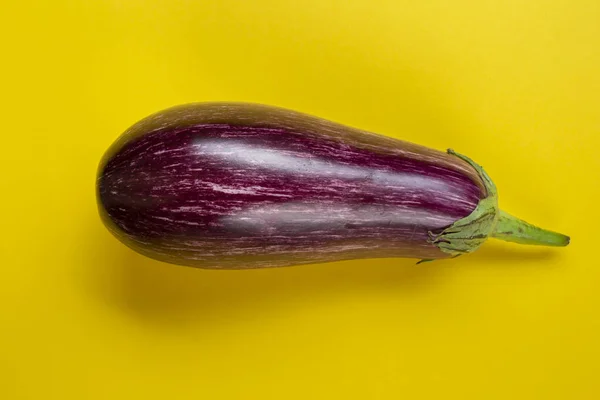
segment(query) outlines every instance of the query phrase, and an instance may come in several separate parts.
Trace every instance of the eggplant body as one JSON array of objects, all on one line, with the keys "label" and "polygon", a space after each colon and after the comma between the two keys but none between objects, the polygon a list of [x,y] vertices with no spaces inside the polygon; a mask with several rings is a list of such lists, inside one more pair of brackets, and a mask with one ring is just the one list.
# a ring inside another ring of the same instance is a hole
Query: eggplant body
[{"label": "eggplant body", "polygon": [[175,107],[147,117],[130,128],[108,149],[99,166],[96,189],[99,211],[105,225],[118,239],[136,251],[152,258],[175,264],[205,268],[250,268],[275,267],[353,259],[398,257],[428,259],[451,257],[431,241],[431,232],[440,232],[469,215],[487,195],[485,185],[476,169],[458,157],[432,149],[349,127],[294,111],[268,106],[240,103],[201,103]]}]

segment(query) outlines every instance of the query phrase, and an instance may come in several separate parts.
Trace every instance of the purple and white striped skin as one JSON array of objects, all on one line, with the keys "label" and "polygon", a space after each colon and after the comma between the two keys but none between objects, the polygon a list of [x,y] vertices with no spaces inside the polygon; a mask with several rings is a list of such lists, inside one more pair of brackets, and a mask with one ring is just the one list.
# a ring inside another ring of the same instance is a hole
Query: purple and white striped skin
[{"label": "purple and white striped skin", "polygon": [[402,257],[432,259],[450,257],[428,241],[428,231],[440,231],[471,213],[487,193],[476,170],[457,157],[424,147],[356,129],[297,112],[269,106],[239,103],[199,103],[172,108],[150,116],[131,127],[111,146],[100,163],[97,181],[98,206],[103,222],[116,237],[131,248],[149,257],[170,263],[203,268],[225,268],[229,269],[275,267],[353,259]]}]

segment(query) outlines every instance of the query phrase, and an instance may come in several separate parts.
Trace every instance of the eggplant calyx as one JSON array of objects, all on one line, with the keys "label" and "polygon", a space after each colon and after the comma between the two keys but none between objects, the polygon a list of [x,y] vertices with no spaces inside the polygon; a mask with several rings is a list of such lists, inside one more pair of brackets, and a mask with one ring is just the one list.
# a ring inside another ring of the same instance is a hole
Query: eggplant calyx
[{"label": "eggplant calyx", "polygon": [[442,251],[454,257],[464,254],[473,252],[491,236],[494,230],[499,217],[498,198],[496,186],[481,166],[476,163],[468,157],[449,149],[446,152],[461,159],[466,162],[476,170],[481,178],[488,196],[481,200],[471,214],[459,220],[439,233],[429,232],[429,243],[435,245]]},{"label": "eggplant calyx", "polygon": [[497,190],[495,185],[482,167],[466,156],[459,154],[448,148],[447,153],[458,157],[473,167],[478,172],[488,196],[481,200],[471,214],[459,220],[439,233],[429,232],[429,243],[435,245],[443,252],[455,257],[475,251],[490,237],[502,240],[521,244],[562,247],[567,246],[570,242],[570,237],[553,231],[543,229],[528,223],[499,209]]}]

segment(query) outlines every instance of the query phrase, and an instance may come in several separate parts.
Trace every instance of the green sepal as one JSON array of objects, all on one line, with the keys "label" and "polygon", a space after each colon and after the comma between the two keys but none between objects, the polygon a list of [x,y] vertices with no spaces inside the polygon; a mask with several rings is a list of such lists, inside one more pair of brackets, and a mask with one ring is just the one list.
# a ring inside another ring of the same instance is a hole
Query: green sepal
[{"label": "green sepal", "polygon": [[464,254],[473,252],[490,237],[494,229],[499,214],[497,190],[495,185],[483,168],[468,157],[455,152],[451,149],[448,149],[447,153],[456,156],[463,160],[473,167],[478,173],[482,180],[488,196],[481,200],[473,212],[469,215],[459,220],[438,234],[429,231],[429,243],[436,245],[442,251],[449,254],[454,257]]},{"label": "green sepal", "polygon": [[423,259],[419,260],[416,264],[416,265],[420,265],[421,264],[435,261],[435,259]]}]

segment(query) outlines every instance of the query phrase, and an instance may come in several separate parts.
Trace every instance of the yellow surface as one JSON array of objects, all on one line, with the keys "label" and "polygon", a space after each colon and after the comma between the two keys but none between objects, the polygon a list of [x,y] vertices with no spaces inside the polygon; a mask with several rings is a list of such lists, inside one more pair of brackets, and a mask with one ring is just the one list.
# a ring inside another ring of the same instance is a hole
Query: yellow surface
[{"label": "yellow surface", "polygon": [[[600,273],[597,199],[600,192],[600,2],[596,0],[401,1],[397,0],[149,1],[56,1],[5,1],[0,14],[2,113],[0,335],[0,399],[600,399]],[[489,242],[474,255],[415,267],[413,260],[380,260],[255,271],[204,271],[160,264],[131,252],[109,235],[97,216],[94,193],[96,165],[105,149],[126,128],[148,114],[176,104],[211,100],[252,101],[283,106],[440,149],[450,146],[482,163],[499,187],[502,208],[527,220],[572,235],[570,248],[552,250]]]}]

